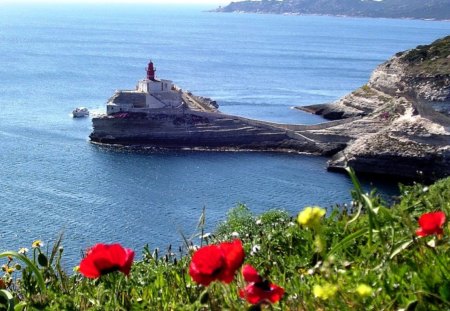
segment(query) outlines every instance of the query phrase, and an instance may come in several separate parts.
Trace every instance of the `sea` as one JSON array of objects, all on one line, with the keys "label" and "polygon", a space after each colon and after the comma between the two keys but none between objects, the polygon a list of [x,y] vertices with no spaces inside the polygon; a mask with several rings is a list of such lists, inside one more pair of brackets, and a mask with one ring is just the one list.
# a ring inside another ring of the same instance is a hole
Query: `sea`
[{"label": "sea", "polygon": [[[204,208],[206,217],[206,232],[213,232],[217,224],[225,220],[229,210],[238,204],[245,204],[256,215],[271,209],[284,209],[294,216],[306,206],[317,205],[330,209],[336,204],[350,204],[352,181],[344,174],[326,172],[327,158],[297,154],[234,152],[127,152],[100,147],[88,141],[92,128],[91,117],[105,112],[105,103],[116,89],[134,89],[138,80],[144,78],[146,66],[150,59],[155,63],[158,77],[172,80],[182,89],[217,100],[222,112],[258,119],[284,123],[313,124],[324,122],[322,118],[291,108],[303,105],[331,102],[365,84],[374,68],[397,52],[431,42],[450,33],[450,22],[434,21],[334,17],[211,13],[212,6],[128,5],[29,5],[0,4],[0,198],[0,251],[30,248],[33,240],[40,239],[45,243],[44,249],[52,246],[59,233],[63,232],[64,260],[68,269],[79,262],[81,251],[96,243],[119,243],[136,250],[138,257],[145,245],[163,250],[170,244],[175,248],[182,245],[182,235],[192,236]],[[365,177],[363,182],[367,192],[374,187],[388,199],[397,193],[397,180]],[[81,105],[92,111],[90,118],[73,119],[70,112]]]}]

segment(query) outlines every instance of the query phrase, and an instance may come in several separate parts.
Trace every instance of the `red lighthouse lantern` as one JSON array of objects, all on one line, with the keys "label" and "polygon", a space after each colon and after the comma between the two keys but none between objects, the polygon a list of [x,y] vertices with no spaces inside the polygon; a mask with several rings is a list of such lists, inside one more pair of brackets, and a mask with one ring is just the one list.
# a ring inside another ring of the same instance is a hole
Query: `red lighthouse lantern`
[{"label": "red lighthouse lantern", "polygon": [[152,61],[150,61],[148,65],[147,72],[147,79],[150,80],[155,80],[155,75],[156,69],[155,69]]}]

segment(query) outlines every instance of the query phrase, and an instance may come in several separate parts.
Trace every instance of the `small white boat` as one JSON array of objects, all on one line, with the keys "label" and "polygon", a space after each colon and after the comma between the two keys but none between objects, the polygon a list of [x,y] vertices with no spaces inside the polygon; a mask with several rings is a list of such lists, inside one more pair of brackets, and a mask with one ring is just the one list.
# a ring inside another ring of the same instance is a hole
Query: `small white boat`
[{"label": "small white boat", "polygon": [[87,108],[83,107],[79,107],[75,109],[72,112],[74,118],[84,117],[89,116],[89,110]]}]

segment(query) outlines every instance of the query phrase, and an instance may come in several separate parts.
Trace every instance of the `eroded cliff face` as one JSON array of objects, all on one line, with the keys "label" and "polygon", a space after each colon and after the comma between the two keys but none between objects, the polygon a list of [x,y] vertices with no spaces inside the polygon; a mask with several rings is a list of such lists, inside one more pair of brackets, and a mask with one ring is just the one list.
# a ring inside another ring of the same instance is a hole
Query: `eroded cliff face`
[{"label": "eroded cliff face", "polygon": [[333,156],[328,165],[331,170],[341,169],[347,166],[353,167],[356,171],[366,173],[397,176],[413,179],[432,180],[445,177],[450,174],[450,134],[444,127],[414,114],[410,110],[374,133],[368,133],[359,137],[349,144],[347,148]]},{"label": "eroded cliff face", "polygon": [[[388,94],[400,96],[405,94],[413,97],[419,100],[433,102],[441,102],[450,100],[450,74],[445,70],[450,64],[450,56],[445,56],[442,60],[442,67],[437,71],[432,70],[425,65],[421,66],[412,64],[407,60],[408,52],[404,53],[400,53],[386,62],[378,66],[373,72],[369,81],[368,86],[372,88]],[[431,66],[440,66],[437,64],[428,64]],[[437,58],[433,61],[439,62]],[[426,61],[417,60],[423,63]],[[447,52],[450,54],[450,50]]]},{"label": "eroded cliff face", "polygon": [[315,141],[292,130],[276,126],[270,123],[223,114],[219,112],[205,112],[188,109],[155,109],[152,113],[140,114],[127,113],[125,117],[119,116],[105,116],[92,119],[94,130],[90,136],[92,142],[134,148],[172,149],[215,150],[228,151],[270,151],[293,152],[317,154],[329,154],[342,149],[344,145],[339,142]]},{"label": "eroded cliff face", "polygon": [[341,169],[347,165],[354,167],[356,171],[413,178],[434,179],[450,175],[450,37],[446,37],[431,44],[408,51],[399,53],[375,69],[366,85],[337,101],[330,104],[308,106],[302,109],[316,113],[332,119],[360,116],[364,120],[376,124],[370,128],[360,130],[356,136],[351,134],[355,122],[350,122],[342,129],[331,128],[326,131],[341,130],[354,138],[345,149],[334,156],[328,163],[329,169],[336,170]]}]

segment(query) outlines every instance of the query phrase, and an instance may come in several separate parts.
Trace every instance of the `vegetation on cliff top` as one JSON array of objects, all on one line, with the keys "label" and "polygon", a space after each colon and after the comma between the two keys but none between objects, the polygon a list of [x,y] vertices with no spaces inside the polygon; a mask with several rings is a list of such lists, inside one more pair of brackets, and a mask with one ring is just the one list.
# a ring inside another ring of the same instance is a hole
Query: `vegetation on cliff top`
[{"label": "vegetation on cliff top", "polygon": [[450,36],[448,36],[435,41],[428,45],[419,45],[414,49],[404,52],[397,53],[396,55],[402,57],[400,58],[408,63],[407,70],[413,74],[420,74],[445,75],[450,75]]},{"label": "vegetation on cliff top", "polygon": [[266,309],[275,310],[438,310],[450,309],[450,230],[445,218],[450,212],[450,177],[431,186],[415,185],[401,188],[401,194],[398,202],[389,207],[373,192],[364,194],[353,173],[350,173],[355,185],[352,204],[333,207],[324,218],[325,210],[319,207],[304,208],[297,217],[280,210],[273,210],[258,216],[252,214],[246,206],[240,205],[229,212],[227,221],[219,225],[214,235],[204,233],[205,213],[201,217],[194,240],[186,239],[186,248],[174,249],[170,247],[164,252],[144,247],[141,261],[133,261],[133,251],[117,245],[98,245],[90,250],[70,277],[61,268],[63,250],[59,239],[47,254],[41,241],[36,241],[31,251],[7,252],[1,254],[3,275],[0,280],[0,301],[4,310],[220,310]]}]

